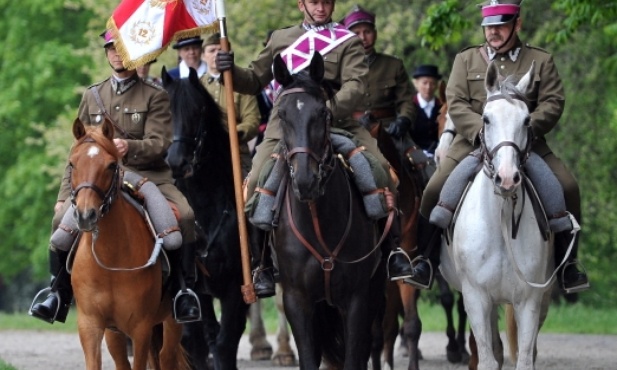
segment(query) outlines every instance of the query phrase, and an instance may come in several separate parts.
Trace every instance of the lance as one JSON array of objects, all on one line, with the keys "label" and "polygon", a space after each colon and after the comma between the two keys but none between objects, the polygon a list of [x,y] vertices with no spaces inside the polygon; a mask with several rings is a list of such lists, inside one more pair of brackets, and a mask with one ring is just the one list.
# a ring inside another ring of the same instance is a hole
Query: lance
[{"label": "lance", "polygon": [[[225,91],[230,144],[231,151],[233,172],[236,207],[240,240],[243,283],[241,290],[243,297],[245,303],[250,304],[256,302],[256,297],[251,275],[248,238],[245,213],[244,212],[244,200],[242,188],[242,180],[241,165],[238,134],[237,133],[235,108],[233,92],[232,70],[223,71],[223,78]],[[224,51],[230,51],[229,41],[227,37],[225,5],[223,0],[216,0],[216,13],[220,23],[220,36],[221,49]]]}]

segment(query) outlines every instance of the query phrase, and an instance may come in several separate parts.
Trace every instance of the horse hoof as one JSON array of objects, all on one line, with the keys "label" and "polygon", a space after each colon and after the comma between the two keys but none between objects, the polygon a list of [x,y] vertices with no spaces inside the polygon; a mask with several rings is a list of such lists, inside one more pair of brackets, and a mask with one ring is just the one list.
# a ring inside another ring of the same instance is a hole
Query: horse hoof
[{"label": "horse hoof", "polygon": [[448,362],[455,364],[457,363],[461,363],[462,361],[462,356],[461,352],[457,351],[455,351],[447,350],[447,358]]},{"label": "horse hoof", "polygon": [[250,354],[252,362],[253,361],[263,361],[268,360],[272,358],[273,351],[272,348],[260,348],[256,349],[252,349]]},{"label": "horse hoof", "polygon": [[276,366],[285,367],[296,366],[296,359],[294,355],[292,354],[285,354],[281,355],[279,354],[280,355],[275,355],[272,359],[273,364]]}]

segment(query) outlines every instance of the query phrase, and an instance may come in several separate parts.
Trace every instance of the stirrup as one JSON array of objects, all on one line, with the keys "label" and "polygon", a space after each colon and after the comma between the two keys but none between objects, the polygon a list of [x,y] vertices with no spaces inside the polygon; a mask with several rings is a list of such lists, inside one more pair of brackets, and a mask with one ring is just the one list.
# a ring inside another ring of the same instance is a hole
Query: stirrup
[{"label": "stirrup", "polygon": [[[179,290],[175,296],[173,300],[173,314],[174,318],[177,322],[181,324],[186,323],[200,321],[202,320],[201,307],[200,301],[196,293],[190,288],[186,288],[186,290]],[[177,312],[177,308],[178,298],[185,295],[188,295],[194,298],[197,303],[198,311],[199,309],[199,314],[198,318],[194,319],[186,320],[182,320],[178,319]]]},{"label": "stirrup", "polygon": [[420,255],[412,260],[412,267],[414,262],[422,260],[428,264],[429,268],[429,272],[430,274],[428,284],[423,284],[414,280],[414,276],[404,279],[404,282],[420,289],[427,290],[431,290],[435,275],[434,271],[433,266],[429,258],[424,257]]},{"label": "stirrup", "polygon": [[[52,324],[55,322],[61,307],[63,306],[62,301],[58,291],[52,291],[51,287],[47,287],[38,292],[34,298],[30,307],[28,313],[31,316]],[[46,300],[49,295],[55,296],[58,302],[56,309],[52,317],[44,317],[33,312],[33,307],[37,304],[41,304]],[[39,297],[44,296],[45,298],[41,300]]]},{"label": "stirrup", "polygon": [[562,291],[566,294],[571,294],[580,292],[588,290],[590,287],[588,277],[586,282],[573,287],[567,288],[565,286],[564,280],[566,268],[572,265],[578,266],[582,269],[582,273],[587,277],[587,272],[583,265],[577,260],[573,260],[575,261],[565,263],[561,270],[560,275],[560,287]]},{"label": "stirrup", "polygon": [[389,264],[390,266],[390,260],[393,256],[397,254],[401,254],[405,256],[405,257],[409,263],[413,271],[413,268],[412,261],[409,256],[404,250],[399,247],[391,251],[386,262],[387,278],[388,281],[395,281],[407,279],[408,277],[403,276],[395,277],[390,277]]}]

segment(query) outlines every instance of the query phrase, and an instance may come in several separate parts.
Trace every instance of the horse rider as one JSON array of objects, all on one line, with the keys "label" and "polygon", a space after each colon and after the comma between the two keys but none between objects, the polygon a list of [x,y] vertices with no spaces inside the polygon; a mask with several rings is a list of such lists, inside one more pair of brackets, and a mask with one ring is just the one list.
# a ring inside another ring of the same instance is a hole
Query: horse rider
[{"label": "horse rider", "polygon": [[436,65],[420,65],[414,71],[412,75],[414,85],[418,93],[413,97],[413,102],[418,112],[414,123],[409,132],[414,141],[418,146],[431,155],[433,155],[439,141],[438,131],[439,129],[437,120],[442,106],[441,100],[434,95],[439,82],[442,77]]},{"label": "horse rider", "polygon": [[[364,59],[364,51],[360,39],[332,20],[332,16],[335,6],[335,0],[297,0],[298,9],[305,15],[302,24],[273,31],[268,43],[248,68],[241,68],[234,65],[233,52],[219,51],[216,60],[217,68],[221,71],[232,70],[234,90],[242,93],[257,94],[273,80],[272,64],[275,56],[281,53],[291,52],[308,53],[310,50],[298,50],[309,43],[295,42],[320,32],[331,36],[326,49],[319,49],[323,44],[315,43],[315,51],[322,52],[325,62],[325,79],[340,86],[335,96],[336,104],[331,107],[333,116],[333,126],[348,130],[362,146],[379,160],[386,173],[390,173],[390,166],[379,150],[375,139],[352,118],[357,102],[361,100],[365,86],[364,81],[369,71]],[[255,189],[261,168],[269,158],[282,135],[278,113],[278,103],[275,102],[265,133],[264,139],[257,149],[253,159],[251,172],[247,178],[247,200],[251,196]],[[398,235],[393,236],[391,230],[390,235],[391,256],[388,268],[391,279],[402,279],[411,275],[411,265],[407,256],[398,246]],[[254,287],[257,297],[266,297],[274,294],[274,280],[271,266],[262,266],[254,272]],[[390,175],[388,188],[394,200],[397,188]],[[253,243],[262,246],[265,236],[263,232],[259,232]],[[268,256],[258,261],[263,265],[272,264]],[[300,68],[292,63],[297,60],[293,58],[289,69]],[[253,251],[254,258],[259,259],[259,251]]]},{"label": "horse rider", "polygon": [[[531,150],[543,158],[554,174],[563,188],[567,210],[580,222],[581,218],[580,193],[576,179],[548,146],[545,137],[557,124],[563,112],[565,101],[564,90],[551,54],[544,50],[522,42],[518,36],[522,23],[520,12],[522,0],[493,0],[481,4],[482,19],[485,41],[483,45],[466,47],[456,56],[446,91],[450,115],[456,127],[457,134],[447,155],[436,172],[431,178],[423,194],[418,239],[421,257],[414,269],[413,277],[408,282],[421,288],[429,288],[432,282],[434,269],[439,265],[441,237],[441,229],[429,223],[428,219],[432,209],[436,206],[444,183],[457,164],[480,146],[479,133],[483,126],[482,114],[486,95],[484,81],[488,62],[496,63],[502,75],[523,76],[535,59],[537,73],[534,77],[532,93],[528,94],[531,123],[534,139]],[[578,269],[577,253],[578,239],[574,241],[572,252],[559,275],[561,287],[567,294],[588,289],[589,283],[586,274]],[[571,240],[570,231],[555,233],[555,258],[557,266],[564,258]]]},{"label": "horse rider", "polygon": [[177,67],[168,70],[168,74],[174,79],[187,78],[189,74],[189,68],[193,68],[197,71],[198,77],[202,77],[207,72],[207,65],[202,61],[201,57],[203,48],[202,44],[204,40],[198,36],[192,37],[179,39],[172,47],[173,49],[178,50],[179,63]]},{"label": "horse rider", "polygon": [[[122,168],[137,173],[155,184],[168,201],[174,204],[178,212],[183,244],[181,248],[167,251],[171,266],[172,290],[181,292],[174,302],[176,320],[180,322],[196,321],[201,315],[196,295],[191,290],[195,280],[195,270],[194,259],[196,240],[193,211],[180,191],[175,187],[170,168],[165,161],[166,150],[171,144],[172,130],[169,98],[164,89],[160,86],[139,78],[135,70],[128,70],[123,66],[121,57],[117,51],[111,33],[107,31],[100,35],[104,38],[105,55],[112,70],[112,75],[103,81],[89,87],[83,95],[78,112],[78,117],[86,126],[101,124],[107,117],[114,124],[115,132],[114,144],[122,156]],[[66,269],[68,253],[50,246],[49,264],[52,277],[52,291],[42,303],[34,304],[31,310],[32,315],[49,322],[57,321],[64,322],[72,299],[72,292],[70,276]],[[52,231],[57,229],[65,212],[69,209],[71,202],[66,200],[70,198],[70,169],[67,165],[54,209],[55,213],[52,222]],[[57,294],[53,294],[57,288]]]},{"label": "horse rider", "polygon": [[[238,137],[240,145],[240,154],[243,176],[246,176],[250,170],[251,164],[251,153],[247,143],[258,135],[261,117],[257,101],[257,97],[253,95],[234,93],[234,98]],[[215,59],[216,55],[221,48],[220,41],[220,33],[216,32],[207,36],[204,41],[202,59],[207,66],[207,72],[202,76],[200,80],[208,92],[214,99],[220,107],[223,114],[223,122],[227,129],[227,105],[225,93],[225,89],[220,81],[221,75],[217,68]]]}]

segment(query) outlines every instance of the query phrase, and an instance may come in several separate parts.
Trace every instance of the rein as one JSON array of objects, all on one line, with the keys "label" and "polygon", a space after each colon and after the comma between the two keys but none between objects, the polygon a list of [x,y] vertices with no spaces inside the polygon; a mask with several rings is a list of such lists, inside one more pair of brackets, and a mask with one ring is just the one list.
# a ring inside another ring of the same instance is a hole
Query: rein
[{"label": "rein", "polygon": [[[191,162],[192,166],[197,168],[200,164],[201,155],[203,147],[204,138],[207,132],[205,128],[206,128],[206,123],[205,116],[206,106],[201,108],[200,116],[199,125],[198,123],[197,131],[194,136],[176,135],[175,133],[172,138],[172,143],[175,142],[183,143],[187,144],[191,146],[193,150],[193,154]],[[182,127],[182,125],[180,124],[176,126]]]}]

